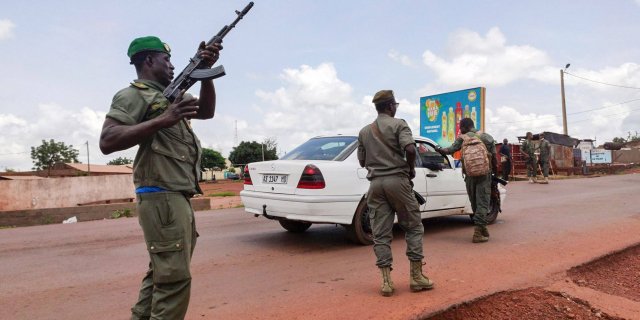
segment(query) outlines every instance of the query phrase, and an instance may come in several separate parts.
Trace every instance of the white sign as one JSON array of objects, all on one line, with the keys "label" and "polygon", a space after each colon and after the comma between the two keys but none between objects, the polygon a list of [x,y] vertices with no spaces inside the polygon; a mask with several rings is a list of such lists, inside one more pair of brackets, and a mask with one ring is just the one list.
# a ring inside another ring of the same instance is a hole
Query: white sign
[{"label": "white sign", "polygon": [[582,150],[582,159],[586,161],[588,165],[589,164],[603,164],[612,163],[612,155],[611,150],[597,149],[592,149],[590,150]]}]

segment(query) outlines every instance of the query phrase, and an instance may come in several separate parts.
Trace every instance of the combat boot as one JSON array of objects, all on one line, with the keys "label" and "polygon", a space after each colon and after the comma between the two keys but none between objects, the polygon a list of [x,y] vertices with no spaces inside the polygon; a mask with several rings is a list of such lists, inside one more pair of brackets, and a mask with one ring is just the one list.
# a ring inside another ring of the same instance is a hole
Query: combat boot
[{"label": "combat boot", "polygon": [[490,236],[487,226],[485,225],[486,226],[481,226],[481,232],[482,236],[489,238]]},{"label": "combat boot", "polygon": [[416,292],[424,290],[429,290],[433,288],[434,284],[431,280],[422,273],[422,269],[423,263],[422,261],[410,261],[410,287],[411,291]]},{"label": "combat boot", "polygon": [[[472,240],[473,243],[478,243],[487,242],[489,239],[489,237],[483,235],[483,227],[481,226],[476,226],[474,232]],[[488,229],[487,232],[488,234]]]},{"label": "combat boot", "polygon": [[382,296],[388,297],[392,295],[394,291],[393,284],[390,274],[391,270],[391,267],[381,267],[380,269],[382,274],[383,280],[380,291]]}]

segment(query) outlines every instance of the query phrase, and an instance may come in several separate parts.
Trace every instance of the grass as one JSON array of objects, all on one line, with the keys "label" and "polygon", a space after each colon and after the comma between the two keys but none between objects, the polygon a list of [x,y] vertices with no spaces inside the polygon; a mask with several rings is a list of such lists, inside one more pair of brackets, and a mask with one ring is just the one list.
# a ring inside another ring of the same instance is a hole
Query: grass
[{"label": "grass", "polygon": [[116,219],[124,217],[132,217],[132,213],[130,209],[126,209],[122,210],[117,210],[113,211],[111,215],[111,219]]},{"label": "grass", "polygon": [[214,193],[206,195],[209,197],[225,197],[234,196],[238,195],[234,192],[229,191],[225,191],[225,192]]}]

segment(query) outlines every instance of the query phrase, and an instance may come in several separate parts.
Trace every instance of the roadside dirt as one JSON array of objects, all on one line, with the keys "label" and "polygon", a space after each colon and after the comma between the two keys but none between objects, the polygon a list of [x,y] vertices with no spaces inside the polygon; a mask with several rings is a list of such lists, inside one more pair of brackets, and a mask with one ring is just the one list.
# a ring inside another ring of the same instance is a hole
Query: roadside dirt
[{"label": "roadside dirt", "polygon": [[210,181],[204,182],[200,184],[203,193],[202,197],[209,198],[211,209],[224,209],[241,207],[242,203],[239,196],[239,192],[243,189],[243,180],[220,180],[214,183]]},{"label": "roadside dirt", "polygon": [[469,303],[464,303],[427,318],[429,320],[450,320],[459,319],[472,320],[479,319],[506,320],[510,319],[533,320],[564,319],[620,319],[609,316],[579,300],[575,300],[568,296],[547,291],[541,288],[530,288],[522,290],[498,293]]},{"label": "roadside dirt", "polygon": [[621,296],[631,300],[640,302],[640,246],[636,246],[604,257],[590,263],[570,269],[567,273],[573,282],[582,287],[588,287],[612,295]]},{"label": "roadside dirt", "polygon": [[[426,318],[424,320],[482,319],[506,320],[515,318],[525,320],[568,319],[625,319],[616,316],[612,316],[591,305],[590,301],[574,297],[564,292],[542,288],[529,288],[521,290],[502,292],[454,306]],[[571,281],[581,287],[587,287],[606,294],[625,298],[640,302],[640,244],[633,247],[611,254],[577,267],[571,268],[566,274],[570,277],[566,281]]]}]

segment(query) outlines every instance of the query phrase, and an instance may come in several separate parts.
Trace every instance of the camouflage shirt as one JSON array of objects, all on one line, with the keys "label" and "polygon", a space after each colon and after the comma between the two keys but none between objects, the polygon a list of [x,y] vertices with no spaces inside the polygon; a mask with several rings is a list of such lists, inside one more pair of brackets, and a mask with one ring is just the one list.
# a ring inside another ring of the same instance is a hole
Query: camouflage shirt
[{"label": "camouflage shirt", "polygon": [[[182,192],[188,194],[202,193],[198,183],[200,177],[201,145],[187,120],[183,120],[170,127],[161,129],[150,137],[139,144],[139,148],[134,161],[134,172],[133,176],[135,187],[156,186],[167,190]],[[126,125],[134,125],[156,117],[164,112],[170,103],[163,95],[164,86],[150,80],[136,80],[130,86],[119,91],[114,97],[107,116]]]}]

